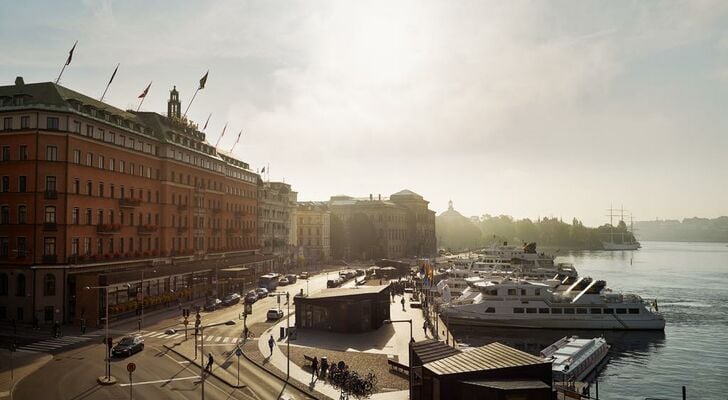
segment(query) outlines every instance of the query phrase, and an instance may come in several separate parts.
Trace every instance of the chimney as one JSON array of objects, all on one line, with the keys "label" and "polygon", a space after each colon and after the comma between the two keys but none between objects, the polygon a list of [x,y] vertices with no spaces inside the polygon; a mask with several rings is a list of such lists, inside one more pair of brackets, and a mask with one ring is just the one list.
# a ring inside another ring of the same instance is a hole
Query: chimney
[{"label": "chimney", "polygon": [[373,199],[373,194],[370,194],[369,199],[371,202]]},{"label": "chimney", "polygon": [[24,80],[22,76],[17,76],[15,80],[15,85],[18,86],[23,86],[24,84]]}]

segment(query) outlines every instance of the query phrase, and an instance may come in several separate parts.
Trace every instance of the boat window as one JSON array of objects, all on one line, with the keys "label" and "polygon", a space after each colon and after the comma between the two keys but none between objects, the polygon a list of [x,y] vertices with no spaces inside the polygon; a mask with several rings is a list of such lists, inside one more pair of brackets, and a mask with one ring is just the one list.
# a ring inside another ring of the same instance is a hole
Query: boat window
[{"label": "boat window", "polygon": [[515,296],[516,294],[516,289],[508,289],[508,295],[511,296]]},{"label": "boat window", "polygon": [[637,308],[630,308],[629,310],[629,314],[639,314],[639,309]]},{"label": "boat window", "polygon": [[626,314],[626,309],[622,308],[617,308],[616,311],[617,314]]},{"label": "boat window", "polygon": [[603,311],[604,314],[614,314],[614,309],[610,308],[604,308]]},{"label": "boat window", "polygon": [[541,290],[542,289],[539,288],[535,289],[535,294],[536,296],[540,296],[541,294]]},{"label": "boat window", "polygon": [[602,313],[602,309],[600,308],[591,308],[590,311],[591,314],[600,314]]},{"label": "boat window", "polygon": [[538,310],[540,314],[548,314],[549,312],[549,308],[539,308]]},{"label": "boat window", "polygon": [[489,307],[484,311],[487,313],[495,313],[495,311],[494,307]]},{"label": "boat window", "polygon": [[522,296],[526,296],[527,294],[526,289],[521,289],[521,294]]},{"label": "boat window", "polygon": [[537,309],[535,308],[526,308],[526,313],[534,313],[534,315],[537,311]]},{"label": "boat window", "polygon": [[551,313],[556,314],[562,314],[563,312],[564,311],[560,308],[551,308]]},{"label": "boat window", "polygon": [[522,308],[514,308],[513,311],[515,313],[523,313],[524,311],[524,309]]},{"label": "boat window", "polygon": [[587,309],[585,308],[577,308],[577,314],[587,314]]},{"label": "boat window", "polygon": [[575,312],[576,311],[572,308],[566,308],[565,310],[564,308],[564,313],[567,314],[574,314]]}]

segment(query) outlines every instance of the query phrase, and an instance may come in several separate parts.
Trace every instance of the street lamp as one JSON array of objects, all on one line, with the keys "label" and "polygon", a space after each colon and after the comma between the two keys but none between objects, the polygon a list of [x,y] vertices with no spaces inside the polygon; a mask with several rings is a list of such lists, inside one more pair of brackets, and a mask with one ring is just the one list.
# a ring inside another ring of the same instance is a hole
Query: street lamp
[{"label": "street lamp", "polygon": [[[205,381],[204,366],[204,340],[200,340],[200,350],[201,354],[200,369],[201,391],[201,399],[204,400],[205,398],[205,392],[204,385]],[[201,335],[204,339],[204,329],[223,325],[231,326],[237,324],[232,320],[223,322],[215,323],[208,325],[201,326],[194,328],[185,328],[184,331],[199,329]]]},{"label": "street lamp", "polygon": [[[137,300],[140,301],[140,315],[138,321],[138,329],[141,333],[141,328],[143,324],[144,312],[144,275],[145,269],[143,268],[142,267],[141,271],[140,292],[140,299]],[[156,273],[157,271],[152,269],[152,273]]]},{"label": "street lamp", "polygon": [[384,324],[403,323],[409,323],[410,329],[410,340],[408,348],[409,358],[409,382],[410,396],[412,392],[413,376],[413,367],[412,346],[414,342],[413,333],[413,328],[412,319],[404,320],[390,320],[388,319],[383,321]]},{"label": "street lamp", "polygon": [[105,335],[106,357],[106,382],[110,382],[110,348],[108,344],[109,340],[109,300],[108,302],[109,294],[109,285],[105,286],[86,286],[84,290],[99,289],[105,289]]},{"label": "street lamp", "polygon": [[290,296],[289,292],[286,292],[286,298],[287,310],[286,321],[287,329],[286,327],[287,347],[287,381],[290,377]]}]

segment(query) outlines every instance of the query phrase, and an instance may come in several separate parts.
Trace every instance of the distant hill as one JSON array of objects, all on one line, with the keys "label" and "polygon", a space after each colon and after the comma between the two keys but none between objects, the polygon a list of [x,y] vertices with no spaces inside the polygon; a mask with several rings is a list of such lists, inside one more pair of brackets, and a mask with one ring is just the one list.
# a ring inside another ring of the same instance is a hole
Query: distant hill
[{"label": "distant hill", "polygon": [[728,242],[728,215],[712,219],[695,217],[681,220],[674,220],[638,221],[634,223],[638,240],[669,241],[700,242]]}]

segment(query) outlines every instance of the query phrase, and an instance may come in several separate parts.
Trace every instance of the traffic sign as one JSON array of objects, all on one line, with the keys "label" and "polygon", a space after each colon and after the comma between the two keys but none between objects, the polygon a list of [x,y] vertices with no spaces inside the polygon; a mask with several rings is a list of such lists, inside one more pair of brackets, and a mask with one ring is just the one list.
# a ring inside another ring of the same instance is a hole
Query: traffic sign
[{"label": "traffic sign", "polygon": [[243,354],[242,350],[238,347],[235,352],[236,356],[238,356],[238,357],[242,355]]},{"label": "traffic sign", "polygon": [[130,374],[134,372],[136,368],[136,367],[135,363],[131,362],[129,363],[128,363],[126,368],[127,370]]}]

